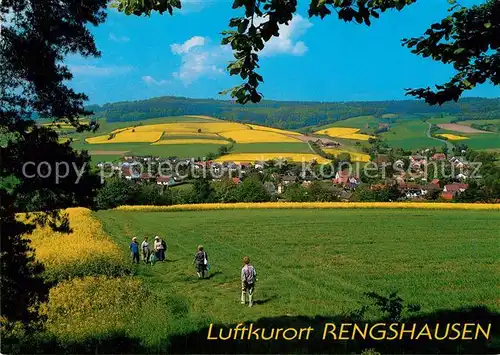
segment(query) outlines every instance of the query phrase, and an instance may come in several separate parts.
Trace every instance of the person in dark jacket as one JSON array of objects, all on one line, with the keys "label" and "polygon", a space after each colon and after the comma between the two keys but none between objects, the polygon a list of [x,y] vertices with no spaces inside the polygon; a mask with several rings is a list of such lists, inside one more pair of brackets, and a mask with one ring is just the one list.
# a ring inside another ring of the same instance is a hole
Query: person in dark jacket
[{"label": "person in dark jacket", "polygon": [[197,247],[198,250],[194,257],[193,264],[195,264],[198,277],[199,278],[204,278],[209,275],[208,274],[207,270],[208,260],[208,256],[206,252],[204,251],[204,247],[200,245]]},{"label": "person in dark jacket", "polygon": [[162,237],[161,242],[162,247],[163,245],[162,257],[162,261],[166,261],[166,255],[168,246],[167,245],[164,239]]}]

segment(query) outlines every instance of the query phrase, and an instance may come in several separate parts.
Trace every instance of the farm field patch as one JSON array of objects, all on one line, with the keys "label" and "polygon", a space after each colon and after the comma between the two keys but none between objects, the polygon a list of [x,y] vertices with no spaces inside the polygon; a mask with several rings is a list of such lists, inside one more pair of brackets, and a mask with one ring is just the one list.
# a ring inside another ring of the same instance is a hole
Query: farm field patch
[{"label": "farm field patch", "polygon": [[337,127],[333,127],[313,132],[316,134],[322,135],[326,135],[332,137],[337,137],[347,139],[361,140],[365,141],[372,137],[368,135],[357,133],[361,130],[356,128]]},{"label": "farm field patch", "polygon": [[299,140],[283,134],[278,133],[271,131],[262,131],[254,129],[247,129],[243,130],[240,130],[221,132],[220,135],[226,138],[232,139],[238,143],[256,143],[279,142],[299,142]]},{"label": "farm field patch", "polygon": [[465,125],[459,124],[447,123],[449,124],[443,123],[445,124],[438,124],[438,128],[439,127],[446,130],[458,132],[467,133],[487,133],[485,134],[491,133],[491,132],[479,130]]},{"label": "farm field patch", "polygon": [[443,137],[453,141],[454,140],[468,140],[469,138],[464,136],[454,135],[456,134],[440,133],[442,134],[437,134],[437,136]]},{"label": "farm field patch", "polygon": [[297,142],[270,142],[266,143],[244,143],[236,144],[231,152],[234,153],[264,153],[268,152],[283,153],[312,153],[310,148],[307,143]]},{"label": "farm field patch", "polygon": [[295,162],[299,163],[304,162],[310,162],[314,160],[318,163],[324,164],[330,161],[318,155],[311,153],[292,153],[284,152],[270,153],[266,152],[264,153],[232,153],[222,156],[215,161],[222,162],[226,161],[230,162],[241,163],[261,161],[276,160],[286,160],[291,162]]},{"label": "farm field patch", "polygon": [[328,148],[324,148],[323,151],[332,155],[337,156],[343,153],[347,153],[351,156],[351,160],[354,161],[365,162],[369,162],[370,160],[370,155],[363,153],[356,152],[339,149]]},{"label": "farm field patch", "polygon": [[216,144],[220,145],[229,144],[231,143],[228,141],[217,139],[203,139],[199,138],[201,139],[178,139],[160,140],[152,144],[155,145],[168,145],[189,144]]}]

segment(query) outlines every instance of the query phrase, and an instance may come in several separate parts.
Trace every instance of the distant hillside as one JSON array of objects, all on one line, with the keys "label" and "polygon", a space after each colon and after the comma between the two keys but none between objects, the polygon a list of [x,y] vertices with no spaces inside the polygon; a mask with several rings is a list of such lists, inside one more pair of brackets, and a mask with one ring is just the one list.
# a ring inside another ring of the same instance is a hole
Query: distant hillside
[{"label": "distant hillside", "polygon": [[285,101],[264,101],[258,104],[249,104],[244,106],[228,101],[205,99],[192,99],[181,97],[159,97],[146,100],[121,102],[106,104],[102,106],[93,105],[87,108],[94,111],[96,118],[105,118],[109,122],[127,122],[167,116],[202,114],[235,121],[254,123],[286,129],[296,129],[309,126],[318,126],[327,124],[354,116],[394,114],[402,118],[444,115],[454,116],[456,120],[493,119],[500,118],[500,98],[491,99],[477,98],[465,98],[456,103],[447,103],[441,107],[429,106],[423,102],[414,100],[391,101],[355,102],[307,102]]}]

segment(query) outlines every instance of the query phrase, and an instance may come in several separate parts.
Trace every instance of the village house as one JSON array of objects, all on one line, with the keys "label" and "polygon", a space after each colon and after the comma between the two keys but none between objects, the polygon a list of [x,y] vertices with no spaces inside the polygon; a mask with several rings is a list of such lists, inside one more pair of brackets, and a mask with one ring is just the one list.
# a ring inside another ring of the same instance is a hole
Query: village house
[{"label": "village house", "polygon": [[463,192],[468,188],[468,184],[462,183],[454,183],[452,184],[448,184],[444,186],[443,191],[444,192],[448,193],[452,193],[454,196],[456,193]]},{"label": "village house", "polygon": [[297,176],[287,175],[285,175],[281,177],[281,180],[282,184],[286,186],[286,185],[297,182]]},{"label": "village house", "polygon": [[416,171],[418,171],[422,169],[426,164],[427,163],[426,158],[419,155],[409,156],[410,160],[410,168]]},{"label": "village house", "polygon": [[434,154],[431,158],[432,160],[439,161],[443,161],[447,159],[446,154],[442,153],[438,153]]},{"label": "village house", "polygon": [[151,182],[155,180],[155,178],[152,174],[148,173],[141,173],[139,177],[139,180],[143,182]]},{"label": "village house", "polygon": [[407,184],[399,186],[399,190],[405,195],[407,199],[414,199],[419,198],[427,194],[427,190],[420,186],[416,184]]},{"label": "village house", "polygon": [[139,178],[140,174],[134,170],[132,165],[127,165],[129,166],[123,166],[121,171],[124,178],[128,180],[133,180]]},{"label": "village house", "polygon": [[169,176],[160,176],[156,178],[156,182],[158,185],[171,186],[175,185],[177,183],[174,178],[175,177]]},{"label": "village house", "polygon": [[255,169],[260,170],[264,169],[265,163],[263,162],[255,162],[254,167]]}]

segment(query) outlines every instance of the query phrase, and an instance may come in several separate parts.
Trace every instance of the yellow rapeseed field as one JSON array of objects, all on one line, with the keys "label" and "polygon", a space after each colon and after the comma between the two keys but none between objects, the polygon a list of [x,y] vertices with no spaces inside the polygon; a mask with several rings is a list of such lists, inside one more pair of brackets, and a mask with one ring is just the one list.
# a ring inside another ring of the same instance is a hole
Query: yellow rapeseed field
[{"label": "yellow rapeseed field", "polygon": [[361,140],[367,140],[374,137],[368,135],[357,133],[361,130],[357,128],[334,127],[329,128],[314,132],[316,134],[326,135],[332,137],[348,139]]},{"label": "yellow rapeseed field", "polygon": [[147,143],[151,143],[157,141],[161,138],[163,132],[142,132],[135,130],[135,132],[129,131],[122,132],[118,133],[115,137],[108,141],[112,143],[142,143],[140,142]]},{"label": "yellow rapeseed field", "polygon": [[47,269],[56,268],[71,268],[80,263],[84,263],[92,259],[104,258],[110,261],[114,261],[117,263],[122,263],[123,255],[120,249],[105,233],[102,229],[100,222],[93,217],[90,210],[85,208],[70,208],[64,211],[68,214],[68,216],[72,233],[62,233],[53,231],[50,227],[39,227],[31,234],[26,237],[32,240],[31,244],[35,249],[35,254],[37,259],[44,263]]},{"label": "yellow rapeseed field", "polygon": [[263,126],[258,125],[248,124],[249,127],[251,127],[256,130],[264,131],[268,131],[282,134],[291,135],[301,135],[300,133],[292,131],[285,130],[274,128]]},{"label": "yellow rapeseed field", "polygon": [[133,212],[140,211],[166,211],[185,211],[208,210],[254,209],[348,209],[353,208],[368,209],[372,208],[379,209],[435,209],[464,210],[500,210],[500,204],[470,203],[437,203],[415,202],[265,202],[261,203],[218,203],[196,204],[173,205],[167,206],[121,206],[116,208],[116,210]]},{"label": "yellow rapeseed field", "polygon": [[329,148],[326,148],[322,150],[332,155],[337,156],[342,153],[346,153],[350,154],[352,162],[353,161],[364,162],[368,162],[370,161],[370,157],[368,154],[356,152],[353,152],[345,150]]},{"label": "yellow rapeseed field", "polygon": [[450,140],[466,140],[470,138],[466,137],[452,134],[439,134],[437,135],[446,138]]},{"label": "yellow rapeseed field", "polygon": [[[184,136],[183,139],[190,138],[185,136],[202,136],[201,139],[206,139],[212,136],[223,137],[234,140],[239,143],[291,142],[301,142],[300,140],[290,136],[296,136],[301,134],[294,132],[256,125],[248,125],[235,122],[230,122],[214,119],[210,120],[204,116],[190,116],[207,119],[207,122],[191,122],[187,121],[173,123],[155,124],[133,127],[129,127],[117,129],[111,132],[114,136],[111,140],[108,135],[103,135],[95,137],[87,138],[86,142],[93,144],[111,143],[156,142],[163,134],[165,137],[176,136]],[[210,143],[208,142],[198,141],[177,144],[183,144]],[[168,143],[157,143],[160,144],[170,144]]]},{"label": "yellow rapeseed field", "polygon": [[152,144],[155,145],[167,145],[186,144],[215,144],[222,145],[231,143],[229,141],[213,139],[170,139],[168,140],[161,140],[154,143]]},{"label": "yellow rapeseed field", "polygon": [[84,338],[127,329],[131,321],[130,316],[140,316],[133,308],[139,306],[144,294],[140,281],[131,277],[112,278],[89,276],[59,283],[56,287],[50,288],[48,303],[44,304],[41,312],[47,316],[46,326],[48,331],[60,338],[76,340]]},{"label": "yellow rapeseed field", "polygon": [[273,142],[301,142],[300,140],[282,134],[269,131],[263,131],[252,129],[253,130],[248,129],[244,130],[239,130],[224,132],[221,133],[221,136],[235,140],[238,143],[250,143]]},{"label": "yellow rapeseed field", "polygon": [[85,139],[86,142],[90,144],[97,144],[108,143],[112,142],[109,139],[109,135],[100,135],[102,136],[90,137]]},{"label": "yellow rapeseed field", "polygon": [[208,139],[215,138],[213,139],[222,138],[216,133],[211,133],[205,132],[207,133],[189,132],[190,133],[182,132],[175,132],[171,131],[169,132],[164,132],[163,135],[162,139],[184,139],[189,138],[204,139]]},{"label": "yellow rapeseed field", "polygon": [[225,155],[221,157],[216,160],[218,162],[231,161],[237,163],[256,162],[261,161],[276,160],[281,159],[300,163],[304,161],[305,162],[310,162],[315,159],[317,163],[324,164],[330,161],[318,155],[310,153],[230,153],[232,154]]},{"label": "yellow rapeseed field", "polygon": [[135,127],[135,132],[162,132],[173,133],[171,132],[180,133],[199,133],[214,133],[218,133],[228,131],[246,129],[250,129],[243,124],[233,122],[215,121],[213,122],[183,122],[159,124],[148,125]]}]

